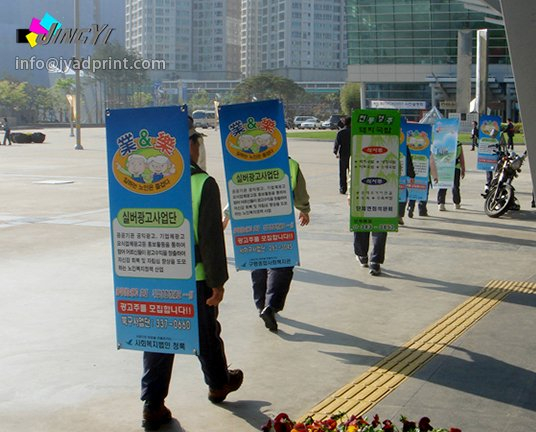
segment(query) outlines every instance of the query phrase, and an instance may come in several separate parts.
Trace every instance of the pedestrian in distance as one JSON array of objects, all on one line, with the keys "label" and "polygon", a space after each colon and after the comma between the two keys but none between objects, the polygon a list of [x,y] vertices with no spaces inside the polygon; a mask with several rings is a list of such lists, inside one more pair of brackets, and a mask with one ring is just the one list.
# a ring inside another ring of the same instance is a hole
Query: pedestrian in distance
[{"label": "pedestrian in distance", "polygon": [[[223,402],[229,393],[237,390],[242,385],[243,375],[240,369],[232,370],[228,369],[223,340],[220,338],[221,327],[218,321],[218,306],[224,296],[224,284],[228,278],[225,244],[220,216],[221,212],[220,195],[216,181],[197,165],[200,148],[200,134],[195,133],[190,136],[190,152],[191,162],[190,169],[192,186],[193,216],[196,257],[195,271],[196,275],[198,324],[199,330],[199,358],[205,381],[208,386],[208,399],[215,404]],[[144,352],[143,359],[143,374],[141,382],[141,398],[144,402],[142,426],[148,431],[158,430],[162,425],[171,421],[171,412],[164,404],[169,388],[175,354]]]},{"label": "pedestrian in distance", "polygon": [[510,118],[509,117],[508,122],[506,128],[506,133],[508,137],[507,147],[507,151],[509,149],[513,150],[514,149],[514,145],[515,127]]},{"label": "pedestrian in distance", "polygon": [[2,125],[1,125],[5,132],[3,141],[2,145],[6,145],[6,140],[9,144],[7,145],[12,145],[11,136],[11,131],[9,123],[7,118],[5,117],[4,116]]},{"label": "pedestrian in distance", "polygon": [[[465,175],[465,163],[462,145],[459,141],[457,144],[455,165],[454,180],[453,189],[452,187],[453,201],[456,209],[461,209],[461,200],[460,185],[461,179],[463,179]],[[439,211],[446,211],[446,207],[445,207],[447,188],[441,188],[438,190],[437,199],[438,207]],[[436,183],[438,182],[437,174],[433,181]]]},{"label": "pedestrian in distance", "polygon": [[478,123],[475,121],[472,122],[473,127],[472,129],[471,136],[472,144],[471,151],[474,151],[476,146],[477,147],[478,147],[478,143],[479,133]]},{"label": "pedestrian in distance", "polygon": [[351,130],[351,117],[345,117],[343,120],[343,128],[337,132],[336,138],[334,144],[333,152],[339,160],[339,192],[342,194],[346,194],[347,190],[347,175],[349,170],[350,158]]}]

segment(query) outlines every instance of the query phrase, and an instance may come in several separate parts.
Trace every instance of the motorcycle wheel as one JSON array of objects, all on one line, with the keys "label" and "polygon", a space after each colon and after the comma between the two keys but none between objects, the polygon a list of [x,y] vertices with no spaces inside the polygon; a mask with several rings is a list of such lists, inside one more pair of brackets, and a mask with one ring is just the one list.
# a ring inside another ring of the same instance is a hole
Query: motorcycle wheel
[{"label": "motorcycle wheel", "polygon": [[514,199],[514,194],[511,185],[505,184],[501,188],[498,192],[496,187],[490,190],[486,199],[485,202],[484,208],[487,215],[492,218],[497,218],[507,212]]}]

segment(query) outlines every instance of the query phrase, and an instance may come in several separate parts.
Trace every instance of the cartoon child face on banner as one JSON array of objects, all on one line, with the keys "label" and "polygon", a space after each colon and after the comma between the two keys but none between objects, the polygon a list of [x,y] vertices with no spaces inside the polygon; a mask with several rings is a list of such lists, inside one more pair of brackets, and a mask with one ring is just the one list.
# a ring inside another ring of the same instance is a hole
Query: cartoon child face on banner
[{"label": "cartoon child face on banner", "polygon": [[236,158],[245,161],[257,161],[269,158],[278,152],[281,147],[283,140],[281,132],[276,127],[276,122],[272,119],[264,117],[260,121],[256,121],[253,117],[249,117],[245,123],[239,120],[229,125],[230,132],[227,137],[225,144],[230,154]]},{"label": "cartoon child face on banner", "polygon": [[118,147],[113,159],[113,173],[120,184],[125,188],[135,193],[150,195],[165,192],[174,186],[180,179],[184,171],[184,161],[176,147],[176,138],[163,131],[159,131],[157,136],[149,136],[147,129],[141,129],[137,138],[131,131],[126,133],[117,138],[116,142]]}]

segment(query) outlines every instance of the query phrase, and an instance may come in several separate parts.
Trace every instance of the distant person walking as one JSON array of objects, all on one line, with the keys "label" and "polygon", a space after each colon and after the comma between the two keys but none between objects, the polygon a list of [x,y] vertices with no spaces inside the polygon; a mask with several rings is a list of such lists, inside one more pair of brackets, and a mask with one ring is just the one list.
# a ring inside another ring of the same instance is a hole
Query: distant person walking
[{"label": "distant person walking", "polygon": [[508,137],[507,148],[513,150],[514,148],[514,141],[513,141],[515,134],[515,127],[510,118],[509,117],[508,122],[506,128],[506,133]]},{"label": "distant person walking", "polygon": [[339,192],[342,194],[346,194],[347,190],[347,175],[349,170],[350,158],[351,128],[351,117],[346,117],[343,121],[343,128],[337,133],[334,145],[333,152],[339,160]]},{"label": "distant person walking", "polygon": [[[460,180],[464,178],[465,174],[465,164],[463,151],[462,144],[458,141],[456,152],[455,171],[453,189],[452,187],[453,200],[456,209],[460,209],[461,207]],[[438,206],[439,211],[444,211],[446,210],[445,206],[447,189],[446,188],[442,188],[438,190],[437,198]],[[437,174],[433,181],[437,183]]]},{"label": "distant person walking", "polygon": [[10,142],[9,143],[8,145],[12,145],[11,136],[10,138],[11,132],[11,130],[8,121],[6,117],[4,117],[3,121],[2,126],[5,132],[5,133],[2,145],[6,145],[6,141]]},{"label": "distant person walking", "polygon": [[475,121],[473,121],[473,126],[471,135],[472,143],[471,151],[474,151],[476,146],[477,148],[478,146],[478,140],[479,132],[478,123]]}]

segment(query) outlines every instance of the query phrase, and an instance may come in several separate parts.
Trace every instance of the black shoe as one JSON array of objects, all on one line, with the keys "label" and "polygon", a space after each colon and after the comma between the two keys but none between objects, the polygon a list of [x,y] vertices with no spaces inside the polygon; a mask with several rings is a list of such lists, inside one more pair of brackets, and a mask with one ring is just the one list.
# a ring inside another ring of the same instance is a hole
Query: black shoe
[{"label": "black shoe", "polygon": [[339,190],[340,194],[346,194],[347,191],[343,189],[341,189]]},{"label": "black shoe", "polygon": [[376,263],[370,263],[369,266],[369,273],[373,276],[378,276],[382,273],[381,272],[380,264]]},{"label": "black shoe", "polygon": [[263,309],[260,314],[260,318],[264,321],[265,325],[270,331],[277,332],[278,326],[275,318],[275,314],[273,310],[270,306],[268,306]]},{"label": "black shoe", "polygon": [[419,212],[419,216],[422,217],[427,217],[428,215],[429,214],[425,211],[423,212]]},{"label": "black shoe", "polygon": [[413,218],[414,214],[414,209],[412,208],[408,208],[408,216],[409,218]]},{"label": "black shoe", "polygon": [[215,404],[223,402],[228,394],[235,391],[239,389],[242,384],[243,380],[243,372],[238,369],[234,370],[228,370],[229,378],[229,382],[221,388],[217,389],[209,388],[208,398],[211,402]]},{"label": "black shoe", "polygon": [[356,259],[360,264],[360,266],[364,268],[368,267],[368,256],[357,256],[356,254]]},{"label": "black shoe", "polygon": [[158,430],[161,426],[170,422],[172,418],[170,410],[165,406],[163,401],[161,402],[145,401],[143,410],[143,414],[142,427],[147,431],[153,431]]}]

